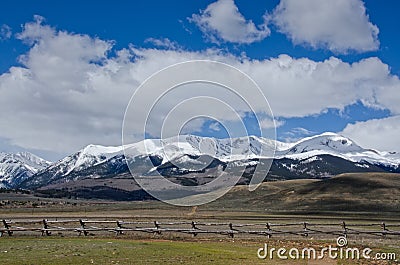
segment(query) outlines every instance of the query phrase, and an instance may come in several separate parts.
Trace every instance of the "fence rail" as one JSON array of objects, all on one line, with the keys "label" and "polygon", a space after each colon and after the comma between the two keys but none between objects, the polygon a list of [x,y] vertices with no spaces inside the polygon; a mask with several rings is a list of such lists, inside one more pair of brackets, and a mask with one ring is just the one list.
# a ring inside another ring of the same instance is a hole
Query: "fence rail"
[{"label": "fence rail", "polygon": [[204,234],[225,235],[231,237],[238,235],[250,235],[265,236],[269,238],[276,236],[293,235],[307,237],[313,235],[332,235],[339,236],[360,235],[365,235],[381,237],[391,236],[400,238],[400,223],[361,223],[363,224],[341,222],[339,223],[313,223],[307,222],[285,223],[271,223],[267,222],[261,223],[231,223],[227,222],[221,223],[186,221],[166,222],[168,221],[155,221],[151,222],[145,221],[102,220],[80,219],[50,220],[46,219],[24,220],[11,220],[3,219],[0,229],[0,236],[6,235],[11,236],[18,234],[35,233],[37,232],[44,236],[49,236],[53,233],[77,233],[81,235],[87,236],[91,234],[102,232],[111,232],[120,235],[130,232],[149,233],[155,234],[170,233],[178,233],[189,234],[193,236]]}]

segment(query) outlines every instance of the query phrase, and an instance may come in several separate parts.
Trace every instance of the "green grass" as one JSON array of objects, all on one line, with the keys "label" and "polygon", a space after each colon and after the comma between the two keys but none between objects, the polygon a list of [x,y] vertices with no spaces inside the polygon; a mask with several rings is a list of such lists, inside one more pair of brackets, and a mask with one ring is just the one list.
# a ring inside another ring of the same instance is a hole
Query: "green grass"
[{"label": "green grass", "polygon": [[[397,264],[388,262],[370,263],[364,260],[359,263],[352,261],[338,261],[326,259],[318,261],[296,260],[279,260],[275,258],[271,260],[259,260],[256,255],[257,249],[263,246],[262,242],[252,242],[240,240],[204,241],[206,240],[191,241],[145,240],[114,238],[106,238],[76,237],[72,238],[52,237],[2,237],[0,241],[0,264],[12,265],[17,264],[122,264],[222,264],[318,264]],[[287,248],[294,247],[300,248],[313,246],[317,249],[328,244],[327,242],[317,241],[286,241],[276,240],[268,242],[270,246]],[[397,248],[381,246],[373,250],[378,251],[396,252],[400,255]]]},{"label": "green grass", "polygon": [[257,259],[256,252],[260,244],[252,243],[245,244],[228,242],[189,242],[142,240],[112,239],[86,238],[0,238],[0,264],[115,264],[266,264]]}]

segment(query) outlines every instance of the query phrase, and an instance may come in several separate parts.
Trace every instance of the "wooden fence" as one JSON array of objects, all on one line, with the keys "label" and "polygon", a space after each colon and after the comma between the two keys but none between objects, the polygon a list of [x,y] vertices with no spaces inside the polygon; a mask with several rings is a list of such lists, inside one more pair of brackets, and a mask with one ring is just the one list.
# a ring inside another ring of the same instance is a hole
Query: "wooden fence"
[{"label": "wooden fence", "polygon": [[163,221],[161,222],[110,220],[71,219],[59,220],[40,219],[34,220],[9,220],[3,219],[0,231],[0,236],[6,235],[11,236],[19,234],[23,234],[40,233],[44,236],[49,236],[55,233],[60,234],[68,234],[75,233],[86,236],[102,232],[109,232],[121,235],[130,232],[149,233],[153,234],[178,233],[188,234],[195,236],[202,234],[217,235],[225,235],[231,237],[242,235],[249,235],[264,236],[270,238],[274,236],[278,236],[293,235],[307,237],[313,235],[323,235],[346,236],[353,235],[385,237],[391,237],[400,238],[400,223],[349,223],[345,222],[335,223],[316,223],[306,222],[284,223],[268,223],[270,222],[241,224],[235,223],[220,223],[188,221],[177,221],[173,222]]}]

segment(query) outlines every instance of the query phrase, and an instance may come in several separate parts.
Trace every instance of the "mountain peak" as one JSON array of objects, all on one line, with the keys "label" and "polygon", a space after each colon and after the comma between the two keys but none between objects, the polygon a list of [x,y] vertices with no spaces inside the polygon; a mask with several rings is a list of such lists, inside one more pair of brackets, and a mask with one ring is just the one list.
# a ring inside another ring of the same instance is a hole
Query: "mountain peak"
[{"label": "mountain peak", "polygon": [[121,152],[122,148],[121,146],[106,146],[90,144],[83,148],[80,153],[83,154],[97,155],[107,153],[114,153]]},{"label": "mountain peak", "polygon": [[51,163],[29,152],[25,152],[11,153],[0,153],[0,187],[11,188],[18,186],[22,182],[29,178],[38,171],[43,169],[49,166]]},{"label": "mountain peak", "polygon": [[345,154],[363,153],[369,150],[363,148],[350,139],[336,133],[327,132],[322,134],[304,138],[298,141],[291,146],[287,152],[280,152],[280,155],[296,155],[300,157],[304,155],[299,154],[311,154],[311,152],[316,153],[325,153],[341,157],[347,156]]}]

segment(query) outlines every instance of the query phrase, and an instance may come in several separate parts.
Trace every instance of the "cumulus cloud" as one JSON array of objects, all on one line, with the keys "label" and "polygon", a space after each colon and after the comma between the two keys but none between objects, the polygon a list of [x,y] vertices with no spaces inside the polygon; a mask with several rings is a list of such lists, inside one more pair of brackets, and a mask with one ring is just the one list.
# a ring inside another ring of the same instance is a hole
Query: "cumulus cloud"
[{"label": "cumulus cloud", "polygon": [[363,52],[377,50],[379,47],[378,35],[379,31],[378,27],[370,22],[363,1],[359,0],[337,0],[333,1],[307,0],[300,1],[296,0],[281,0],[279,4],[271,15],[266,16],[267,20],[275,25],[281,32],[285,34],[296,44],[305,44],[314,48],[325,48],[338,53],[345,53],[351,50],[359,52]]},{"label": "cumulus cloud", "polygon": [[365,148],[370,148],[387,151],[393,151],[400,152],[400,116],[393,116],[388,118],[380,119],[375,119],[363,122],[356,122],[356,123],[347,125],[345,129],[340,133],[343,135],[348,137],[352,139]]},{"label": "cumulus cloud", "polygon": [[10,39],[12,34],[12,30],[11,29],[8,25],[4,24],[0,27],[0,41]]},{"label": "cumulus cloud", "polygon": [[227,42],[243,44],[247,44],[261,40],[270,35],[270,30],[265,24],[257,26],[250,20],[246,20],[244,16],[239,11],[233,0],[219,0],[213,3],[212,3],[204,10],[200,11],[200,14],[193,14],[189,20],[195,23],[210,41],[218,44],[221,40]]},{"label": "cumulus cloud", "polygon": [[[195,52],[182,50],[154,49],[145,49],[132,46],[111,53],[113,42],[91,37],[87,35],[65,32],[43,24],[43,19],[36,16],[35,21],[25,24],[22,32],[16,36],[30,46],[29,51],[21,57],[22,67],[12,67],[0,76],[0,137],[7,140],[11,144],[26,148],[64,152],[73,152],[90,143],[109,145],[118,145],[121,141],[121,130],[124,111],[132,94],[141,82],[157,71],[172,64],[195,59],[220,61],[233,65],[246,73],[256,81],[268,99],[279,126],[284,122],[284,117],[301,117],[320,113],[328,108],[342,109],[346,106],[358,101],[377,108],[387,108],[394,114],[400,112],[398,105],[399,100],[400,82],[397,76],[391,74],[388,66],[376,58],[369,58],[350,64],[333,57],[323,61],[314,61],[302,58],[296,59],[286,55],[264,60],[246,59],[214,49]],[[196,96],[201,90],[206,95],[214,95],[234,107],[241,115],[245,115],[246,107],[240,99],[217,87],[183,87],[164,97],[152,116],[149,131],[156,136],[157,129],[162,125],[170,108],[175,106],[184,99]],[[215,118],[221,121],[234,121],[238,117],[223,109],[213,109],[218,114]],[[200,112],[204,109],[204,104],[187,104],[180,110],[184,114],[186,108]],[[256,100],[252,106],[257,113],[265,113],[264,105]],[[200,121],[192,129],[200,128],[205,121]],[[271,122],[265,122],[264,127],[270,127]],[[154,93],[148,90],[148,95]],[[215,108],[210,105],[207,109]]]},{"label": "cumulus cloud", "polygon": [[[11,67],[8,72],[0,75],[0,124],[2,136],[11,140],[12,144],[34,149],[50,150],[61,152],[69,152],[88,143],[88,141],[109,143],[110,134],[117,136],[117,131],[111,128],[120,127],[120,119],[127,101],[122,98],[116,97],[111,101],[106,98],[112,98],[117,91],[124,91],[127,95],[131,89],[132,83],[124,81],[123,70],[118,71],[117,61],[122,57],[118,57],[112,62],[107,62],[107,52],[111,49],[112,43],[84,35],[72,34],[62,31],[58,31],[46,25],[42,25],[43,20],[37,16],[34,22],[27,23],[22,31],[17,37],[23,41],[32,45],[28,53],[19,58],[24,67]],[[117,75],[122,75],[120,81]]]},{"label": "cumulus cloud", "polygon": [[274,114],[280,117],[302,117],[314,114],[318,114],[327,109],[331,108],[343,110],[347,106],[360,101],[365,105],[380,108],[389,108],[394,112],[396,108],[390,100],[385,100],[383,96],[400,90],[400,83],[397,76],[391,75],[389,67],[377,58],[369,58],[350,64],[334,57],[319,62],[304,58],[294,59],[287,55],[282,55],[277,58],[260,61],[254,60],[242,62],[241,68],[258,82],[269,101]]}]

